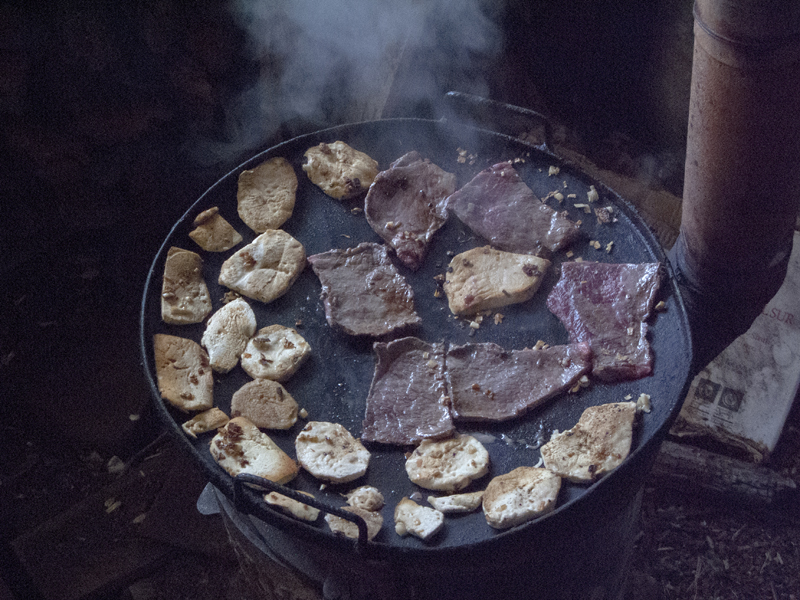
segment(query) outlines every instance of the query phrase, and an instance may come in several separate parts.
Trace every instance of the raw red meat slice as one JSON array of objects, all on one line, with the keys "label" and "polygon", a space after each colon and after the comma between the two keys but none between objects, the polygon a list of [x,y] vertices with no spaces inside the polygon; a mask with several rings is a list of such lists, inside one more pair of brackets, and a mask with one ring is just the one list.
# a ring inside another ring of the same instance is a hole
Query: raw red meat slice
[{"label": "raw red meat slice", "polygon": [[548,307],[565,325],[571,342],[589,342],[593,355],[593,375],[603,380],[611,381],[632,380],[647,376],[652,372],[652,354],[646,336],[649,327],[645,322],[653,308],[655,297],[660,285],[660,263],[618,264],[587,262],[567,262],[562,265],[560,279],[547,298]]},{"label": "raw red meat slice", "polygon": [[363,422],[362,441],[401,445],[415,444],[425,439],[433,439],[451,436],[454,430],[447,399],[444,372],[444,345],[440,343],[429,344],[415,337],[406,337],[386,343],[379,342],[372,345],[378,360],[366,403],[365,418]]},{"label": "raw red meat slice", "polygon": [[452,403],[452,411],[455,421],[504,421],[521,415],[556,395],[569,389],[585,374],[591,370],[591,351],[586,343],[553,346],[539,349],[507,350],[493,343],[483,343],[449,347],[446,356],[446,375]]},{"label": "raw red meat slice", "polygon": [[521,178],[510,162],[502,162],[481,171],[468,183],[448,198],[447,207],[468,227],[496,248],[511,252],[542,255],[543,251],[555,252],[571,244],[581,234],[578,225],[566,217],[566,212],[559,213],[539,200]]},{"label": "raw red meat slice", "polygon": [[395,251],[401,262],[412,270],[418,269],[422,263],[433,235],[445,223],[447,216],[445,201],[456,190],[456,177],[421,156],[418,152],[412,151],[398,159],[386,170],[378,173],[367,194],[365,201],[365,216],[370,225]]},{"label": "raw red meat slice", "polygon": [[386,246],[365,242],[355,247],[342,250],[338,249],[310,256],[308,260],[322,284],[322,296],[327,322],[351,335],[381,336],[406,326],[418,324],[421,320],[415,311],[413,290],[391,262]]}]

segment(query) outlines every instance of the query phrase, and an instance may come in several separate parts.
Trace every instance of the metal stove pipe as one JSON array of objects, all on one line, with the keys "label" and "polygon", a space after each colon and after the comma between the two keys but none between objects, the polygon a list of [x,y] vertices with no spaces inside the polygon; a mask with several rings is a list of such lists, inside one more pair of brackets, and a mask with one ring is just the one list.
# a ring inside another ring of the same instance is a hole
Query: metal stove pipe
[{"label": "metal stove pipe", "polygon": [[749,326],[783,282],[791,249],[792,235],[800,199],[800,4],[794,0],[696,0],[694,49],[681,232],[670,256],[689,311],[697,357],[695,369],[701,369]]}]

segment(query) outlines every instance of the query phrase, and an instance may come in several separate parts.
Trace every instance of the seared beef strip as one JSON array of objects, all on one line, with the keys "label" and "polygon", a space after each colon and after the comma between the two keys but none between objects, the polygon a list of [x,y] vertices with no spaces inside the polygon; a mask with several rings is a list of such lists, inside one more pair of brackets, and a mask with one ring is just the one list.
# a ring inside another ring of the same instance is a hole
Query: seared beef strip
[{"label": "seared beef strip", "polygon": [[553,346],[540,349],[506,350],[492,342],[459,346],[451,346],[446,353],[446,376],[451,397],[453,418],[457,421],[503,421],[514,418],[539,405],[556,395],[569,389],[585,374],[591,369],[591,351],[586,343]]},{"label": "seared beef strip", "polygon": [[367,442],[401,445],[409,445],[418,443],[425,439],[433,439],[451,436],[454,431],[447,400],[444,370],[444,347],[442,343],[429,344],[415,337],[406,337],[387,343],[377,342],[373,346],[377,359],[374,375],[368,395],[361,439]]},{"label": "seared beef strip", "polygon": [[605,381],[635,380],[652,373],[652,356],[646,336],[648,327],[645,321],[652,311],[655,296],[660,286],[660,263],[616,264],[585,262],[568,262],[561,265],[561,279],[554,287],[547,299],[548,308],[565,324],[571,342],[588,342],[593,352],[593,375]]},{"label": "seared beef strip", "polygon": [[456,176],[446,172],[415,151],[411,151],[392,163],[388,169],[379,173],[370,187],[365,200],[365,216],[371,227],[392,247],[403,264],[413,270],[419,269],[433,235],[445,223],[447,216],[445,201],[456,189]]},{"label": "seared beef strip", "polygon": [[483,170],[447,199],[447,208],[475,233],[490,242],[493,247],[510,252],[542,255],[545,250],[553,252],[568,246],[579,236],[579,226],[561,213],[557,212],[539,200],[521,178],[510,162],[502,162]]},{"label": "seared beef strip", "polygon": [[338,249],[310,256],[308,260],[322,284],[322,298],[328,323],[352,335],[380,336],[406,326],[418,324],[421,320],[415,311],[413,290],[392,263],[385,246],[379,244],[364,242],[355,247],[342,250]]}]

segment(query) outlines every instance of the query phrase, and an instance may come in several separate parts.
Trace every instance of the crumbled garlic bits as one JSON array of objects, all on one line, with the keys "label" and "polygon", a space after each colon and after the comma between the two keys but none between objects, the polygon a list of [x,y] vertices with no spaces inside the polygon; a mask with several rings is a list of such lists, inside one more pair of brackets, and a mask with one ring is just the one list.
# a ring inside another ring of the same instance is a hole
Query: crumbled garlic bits
[{"label": "crumbled garlic bits", "polygon": [[637,399],[636,404],[637,412],[651,413],[652,408],[650,395],[645,393],[641,393]]},{"label": "crumbled garlic bits", "polygon": [[196,415],[191,419],[182,424],[182,428],[185,433],[194,439],[199,435],[223,427],[230,419],[220,408],[214,407]]},{"label": "crumbled garlic bits", "polygon": [[[264,499],[266,503],[279,509],[286,514],[300,520],[311,522],[315,522],[318,518],[320,511],[313,507],[273,491],[265,495]],[[313,498],[313,495],[299,490],[299,493]]]},{"label": "crumbled garlic bits", "polygon": [[406,535],[411,534],[425,541],[440,531],[444,525],[444,514],[438,510],[420,505],[405,496],[397,505],[394,512],[395,528],[396,533],[402,537]]},{"label": "crumbled garlic bits", "polygon": [[558,433],[554,432],[549,442],[542,446],[540,451],[546,468],[554,473],[575,483],[588,483],[613,470],[628,456],[632,442],[633,425],[638,406],[633,402],[620,402],[586,408],[575,426],[569,430]]}]

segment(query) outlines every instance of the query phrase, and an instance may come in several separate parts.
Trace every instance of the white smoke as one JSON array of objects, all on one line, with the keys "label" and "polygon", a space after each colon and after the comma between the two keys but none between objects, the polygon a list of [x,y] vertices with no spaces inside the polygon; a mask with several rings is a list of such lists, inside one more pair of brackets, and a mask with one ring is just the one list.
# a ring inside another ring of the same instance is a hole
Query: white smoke
[{"label": "white smoke", "polygon": [[293,0],[234,0],[231,9],[248,38],[252,56],[261,66],[260,78],[227,109],[224,140],[192,140],[193,157],[204,164],[228,163],[272,140],[280,130],[295,134],[340,123],[379,118],[390,92],[407,105],[419,104],[434,109],[450,88],[485,95],[488,90],[482,68],[499,54],[502,38],[491,0]]}]

